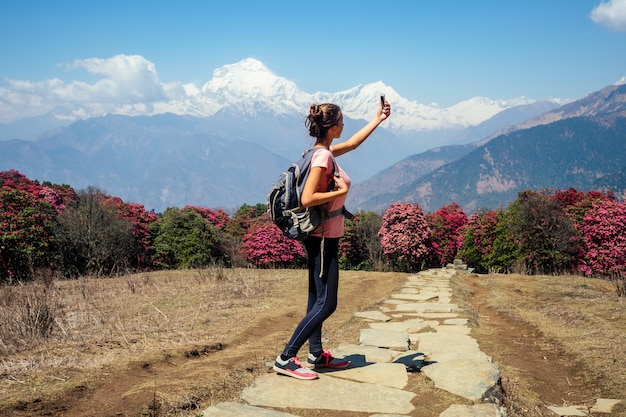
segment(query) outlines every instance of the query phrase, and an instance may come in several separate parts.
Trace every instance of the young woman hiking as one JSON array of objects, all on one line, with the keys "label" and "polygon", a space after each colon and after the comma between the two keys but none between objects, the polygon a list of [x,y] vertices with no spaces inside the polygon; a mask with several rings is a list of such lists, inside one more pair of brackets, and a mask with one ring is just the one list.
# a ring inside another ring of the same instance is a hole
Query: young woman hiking
[{"label": "young woman hiking", "polygon": [[[338,259],[338,244],[344,228],[344,216],[341,210],[344,205],[350,185],[350,178],[333,159],[358,148],[381,123],[391,115],[390,104],[382,99],[375,117],[349,139],[341,143],[333,144],[334,139],[340,138],[344,126],[342,112],[337,105],[328,103],[322,104],[312,104],[305,123],[310,135],[316,139],[310,172],[301,197],[302,204],[306,207],[327,204],[326,211],[330,213],[339,210],[339,214],[326,219],[304,242],[308,260],[308,300],[306,314],[296,328],[291,338],[280,355],[276,359],[273,369],[278,373],[301,379],[318,379],[318,373],[308,368],[345,368],[349,366],[349,361],[333,357],[331,353],[322,347],[322,324],[335,311],[337,304],[339,270]],[[308,367],[301,364],[297,356],[298,352],[308,339],[309,344]],[[334,190],[328,191],[331,182],[334,181]]]}]

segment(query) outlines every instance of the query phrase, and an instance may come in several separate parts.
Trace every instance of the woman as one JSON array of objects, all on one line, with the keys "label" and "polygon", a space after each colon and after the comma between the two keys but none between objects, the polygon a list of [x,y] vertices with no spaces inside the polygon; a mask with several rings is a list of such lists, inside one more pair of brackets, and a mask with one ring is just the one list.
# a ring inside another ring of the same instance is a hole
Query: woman
[{"label": "woman", "polygon": [[[282,353],[276,359],[273,369],[278,373],[306,380],[319,378],[317,372],[302,365],[296,354],[308,339],[309,345],[309,355],[306,364],[312,368],[345,368],[349,366],[349,361],[333,357],[329,351],[322,348],[322,323],[336,310],[338,289],[338,248],[339,238],[343,235],[344,215],[338,215],[325,220],[304,243],[307,252],[309,281],[307,314],[298,325]],[[333,159],[355,149],[365,141],[381,122],[388,118],[391,112],[388,102],[382,100],[376,117],[345,142],[332,145],[333,140],[340,137],[344,126],[342,112],[336,104],[312,104],[305,123],[311,136],[316,138],[310,172],[300,200],[305,207],[315,206],[327,203],[326,212],[332,212],[341,209],[345,203],[351,180]],[[335,185],[333,190],[327,191],[332,180]]]}]

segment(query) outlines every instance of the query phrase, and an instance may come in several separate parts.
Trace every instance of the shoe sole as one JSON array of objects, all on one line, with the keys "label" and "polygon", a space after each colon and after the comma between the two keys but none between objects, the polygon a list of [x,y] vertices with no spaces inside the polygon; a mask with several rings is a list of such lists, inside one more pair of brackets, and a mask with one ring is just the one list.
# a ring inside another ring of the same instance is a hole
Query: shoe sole
[{"label": "shoe sole", "polygon": [[307,363],[306,366],[307,368],[312,369],[346,369],[348,368],[350,364],[348,363],[347,365],[343,366],[328,366],[321,364],[313,364]]},{"label": "shoe sole", "polygon": [[317,379],[320,377],[316,374],[312,375],[303,375],[295,373],[291,371],[280,368],[274,365],[273,370],[279,374],[280,374],[291,377],[301,380],[312,380]]}]

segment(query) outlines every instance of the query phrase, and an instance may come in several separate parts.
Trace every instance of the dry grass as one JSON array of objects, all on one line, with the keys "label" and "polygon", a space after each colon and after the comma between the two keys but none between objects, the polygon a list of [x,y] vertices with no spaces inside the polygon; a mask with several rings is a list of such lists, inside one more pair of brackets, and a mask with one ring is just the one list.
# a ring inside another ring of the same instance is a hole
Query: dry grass
[{"label": "dry grass", "polygon": [[[209,269],[191,271],[169,271],[131,275],[112,279],[85,279],[57,282],[48,288],[38,282],[22,286],[3,288],[0,316],[3,323],[14,323],[11,327],[2,326],[0,333],[0,375],[3,381],[0,386],[0,398],[11,401],[13,391],[27,384],[36,393],[54,379],[59,392],[66,388],[62,382],[71,381],[74,386],[79,373],[88,387],[93,374],[107,368],[112,372],[134,360],[146,361],[164,351],[206,345],[229,337],[229,332],[235,332],[245,321],[231,319],[253,302],[260,308],[270,308],[262,302],[274,286],[272,275],[256,270],[235,270]],[[31,324],[39,314],[36,310],[47,312],[55,324],[46,336],[36,330],[43,325]],[[40,300],[38,305],[31,301],[25,305],[24,300]],[[124,353],[124,359],[120,361],[120,348]],[[214,329],[219,329],[219,335],[214,334]],[[32,400],[20,396],[22,401]]]},{"label": "dry grass", "polygon": [[[615,286],[610,281],[571,276],[486,275],[456,282],[456,291],[468,301],[476,291],[487,291],[484,306],[473,306],[475,328],[472,334],[477,338],[483,349],[493,356],[496,362],[500,364],[505,387],[511,400],[518,404],[517,410],[525,409],[529,413],[512,414],[528,416],[543,415],[539,411],[543,389],[537,385],[537,375],[528,375],[528,370],[506,364],[508,360],[503,358],[519,355],[521,364],[530,352],[518,349],[515,338],[513,345],[502,341],[503,328],[495,329],[481,311],[490,308],[512,322],[522,324],[524,330],[517,336],[519,340],[533,338],[533,349],[543,356],[543,361],[534,367],[537,374],[550,372],[550,361],[559,361],[559,375],[545,375],[545,381],[550,381],[550,377],[565,379],[565,388],[580,385],[587,401],[591,402],[600,396],[625,400],[626,381],[626,299],[617,297]],[[569,402],[564,394],[563,405]]]},{"label": "dry grass", "polygon": [[[52,330],[46,336],[25,331],[30,327],[22,323],[24,332],[17,338],[0,326],[0,410],[25,410],[21,415],[27,415],[33,405],[43,401],[67,403],[68,399],[85,402],[103,401],[108,386],[111,391],[108,395],[127,407],[133,397],[144,406],[144,414],[152,416],[194,415],[192,411],[223,400],[235,400],[243,388],[251,383],[255,375],[266,371],[264,364],[282,349],[306,306],[306,270],[267,270],[214,268],[204,270],[166,271],[137,274],[107,279],[84,279],[48,283],[35,282],[24,286],[1,288],[4,302],[0,302],[0,318],[20,323],[19,306],[24,297],[45,300],[43,310],[54,305]],[[354,312],[383,300],[394,287],[404,282],[406,274],[351,272],[342,272],[342,286],[346,293],[337,311],[325,326],[325,336],[332,344],[344,339],[353,342],[358,330],[352,319]],[[65,412],[65,416],[82,415],[79,411]],[[89,399],[87,393],[101,397]],[[59,405],[47,405],[52,411]]]}]

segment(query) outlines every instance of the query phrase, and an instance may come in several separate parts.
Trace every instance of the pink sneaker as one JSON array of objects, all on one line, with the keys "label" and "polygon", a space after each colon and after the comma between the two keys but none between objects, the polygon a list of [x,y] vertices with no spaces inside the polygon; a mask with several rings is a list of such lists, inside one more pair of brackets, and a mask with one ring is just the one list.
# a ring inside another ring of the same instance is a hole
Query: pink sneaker
[{"label": "pink sneaker", "polygon": [[312,354],[309,354],[307,361],[307,364],[314,367],[323,368],[327,368],[342,369],[346,368],[350,365],[350,361],[344,359],[340,359],[333,357],[329,350],[324,350],[322,354],[318,357],[316,357]]},{"label": "pink sneaker", "polygon": [[293,357],[285,361],[283,361],[279,355],[276,359],[273,369],[278,373],[296,378],[296,379],[307,380],[317,379],[319,377],[316,372],[303,366],[297,357]]}]

